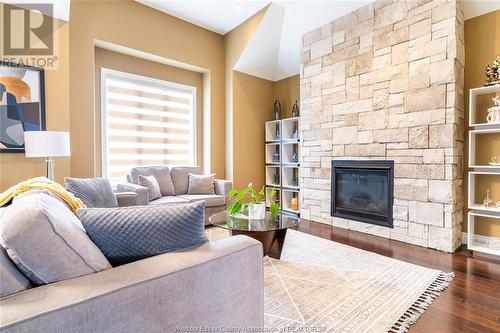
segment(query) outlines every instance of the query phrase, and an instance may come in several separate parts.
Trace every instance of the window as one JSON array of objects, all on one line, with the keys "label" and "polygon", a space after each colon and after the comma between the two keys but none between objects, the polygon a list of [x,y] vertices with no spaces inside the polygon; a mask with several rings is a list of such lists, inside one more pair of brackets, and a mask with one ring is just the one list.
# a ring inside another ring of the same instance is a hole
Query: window
[{"label": "window", "polygon": [[123,180],[132,167],[143,165],[195,165],[195,106],[196,88],[142,76],[117,71],[103,68],[101,72],[101,105],[102,127],[102,160],[103,176],[108,178],[115,183]]}]

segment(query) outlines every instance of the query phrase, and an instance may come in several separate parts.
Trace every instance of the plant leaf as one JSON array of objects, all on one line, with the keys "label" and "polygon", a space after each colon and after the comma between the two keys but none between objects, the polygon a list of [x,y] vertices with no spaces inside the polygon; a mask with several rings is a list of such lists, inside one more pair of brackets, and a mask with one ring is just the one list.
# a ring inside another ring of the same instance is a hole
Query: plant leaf
[{"label": "plant leaf", "polygon": [[273,217],[274,216],[278,216],[280,207],[279,203],[275,202],[270,205],[270,211]]}]

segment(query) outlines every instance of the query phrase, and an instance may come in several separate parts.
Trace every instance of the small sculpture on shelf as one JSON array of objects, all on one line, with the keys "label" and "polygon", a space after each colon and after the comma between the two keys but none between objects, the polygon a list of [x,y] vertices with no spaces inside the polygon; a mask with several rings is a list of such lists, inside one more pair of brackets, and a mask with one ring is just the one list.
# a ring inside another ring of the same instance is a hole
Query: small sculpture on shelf
[{"label": "small sculpture on shelf", "polygon": [[487,112],[487,116],[486,119],[487,123],[500,123],[500,96],[495,96],[497,97],[492,98],[494,105],[493,107],[488,108]]},{"label": "small sculpture on shelf", "polygon": [[492,166],[500,166],[500,160],[496,158],[498,157],[494,156],[493,156],[488,164]]},{"label": "small sculpture on shelf", "polygon": [[293,172],[292,181],[292,186],[297,187],[299,186],[299,181],[298,176],[297,176],[295,171]]},{"label": "small sculpture on shelf", "polygon": [[292,107],[292,117],[299,117],[299,109],[298,105],[297,100],[296,100]]},{"label": "small sculpture on shelf", "polygon": [[292,155],[291,160],[293,163],[297,163],[298,161],[298,155],[296,150],[294,148]]},{"label": "small sculpture on shelf", "polygon": [[292,136],[293,139],[298,139],[299,137],[298,127],[299,126],[295,125],[295,129]]},{"label": "small sculpture on shelf", "polygon": [[486,207],[487,208],[491,206],[492,202],[492,200],[490,196],[490,191],[491,190],[487,189],[486,196],[483,202],[484,207]]},{"label": "small sculpture on shelf", "polygon": [[500,82],[500,55],[497,55],[493,62],[491,66],[488,64],[485,69],[486,73],[486,79],[485,84],[486,86],[490,85],[499,84]]},{"label": "small sculpture on shelf", "polygon": [[276,127],[275,140],[279,140],[280,138],[280,132],[279,127]]},{"label": "small sculpture on shelf", "polygon": [[278,147],[277,145],[276,150],[273,156],[273,162],[279,163],[280,161],[280,156],[279,145]]},{"label": "small sculpture on shelf", "polygon": [[275,185],[279,185],[280,183],[280,175],[278,171],[276,171],[274,175],[274,183]]},{"label": "small sculpture on shelf", "polygon": [[275,101],[274,104],[274,110],[275,120],[280,120],[281,118],[281,104],[278,97]]}]

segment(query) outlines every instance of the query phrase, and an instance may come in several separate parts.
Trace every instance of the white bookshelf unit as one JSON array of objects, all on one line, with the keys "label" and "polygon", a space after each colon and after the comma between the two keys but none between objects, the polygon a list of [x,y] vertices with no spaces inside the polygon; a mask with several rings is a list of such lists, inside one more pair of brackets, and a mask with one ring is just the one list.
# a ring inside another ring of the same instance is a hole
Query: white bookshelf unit
[{"label": "white bookshelf unit", "polygon": [[495,149],[490,153],[497,157],[498,162],[500,159],[500,147],[490,144],[493,137],[500,134],[500,123],[488,123],[486,120],[487,108],[494,105],[491,101],[491,97],[500,94],[500,85],[495,85],[470,89],[469,108],[469,146],[468,153],[469,157],[468,162],[468,207],[469,211],[467,215],[468,224],[467,231],[467,245],[469,250],[500,256],[500,238],[496,237],[487,237],[475,234],[475,226],[480,223],[482,219],[486,219],[500,222],[500,208],[496,207],[496,203],[500,201],[500,197],[495,197],[490,194],[491,199],[493,200],[490,206],[486,207],[483,203],[486,193],[477,193],[477,185],[481,183],[484,189],[485,178],[488,182],[486,188],[500,184],[500,165],[490,165],[488,160],[484,160],[478,159],[476,152],[481,142]]},{"label": "white bookshelf unit", "polygon": [[[276,198],[279,201],[282,213],[298,216],[300,209],[293,209],[292,204],[292,198],[296,198],[300,204],[299,175],[299,143],[300,141],[298,128],[299,124],[299,117],[285,119],[266,122],[265,127],[265,158],[266,204],[268,208],[270,204],[269,192],[274,188],[277,192]],[[275,158],[276,152],[279,152],[279,159]]]}]

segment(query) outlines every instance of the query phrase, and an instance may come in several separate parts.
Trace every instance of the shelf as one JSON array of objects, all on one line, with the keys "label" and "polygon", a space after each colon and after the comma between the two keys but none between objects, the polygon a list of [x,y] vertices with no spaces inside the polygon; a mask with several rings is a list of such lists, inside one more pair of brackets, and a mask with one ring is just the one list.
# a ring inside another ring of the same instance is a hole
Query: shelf
[{"label": "shelf", "polygon": [[[270,186],[277,187],[281,186],[281,177],[282,177],[281,173],[281,169],[279,165],[267,165],[266,168],[266,176],[265,174],[266,182],[266,186]],[[276,172],[279,176],[279,182],[277,183],[274,182]]]},{"label": "shelf", "polygon": [[[498,139],[496,138],[500,133],[500,127],[496,128],[492,128],[469,130],[469,135],[468,156],[469,154],[468,162],[469,168],[497,169],[500,169],[500,166],[495,166],[484,164],[477,164],[480,163],[484,163],[487,161],[480,161],[476,160],[476,150],[479,150],[478,146],[482,144],[483,148],[483,155],[486,151],[492,155],[490,156],[500,156],[499,152],[498,147],[489,145],[487,143]],[[478,135],[489,135],[494,133],[494,137],[487,137],[477,138]]]},{"label": "shelf", "polygon": [[476,95],[486,94],[493,93],[499,91],[500,91],[500,84],[498,84],[494,85],[486,86],[475,88],[470,89],[470,93]]},{"label": "shelf", "polygon": [[474,123],[476,124],[471,124],[468,126],[472,127],[476,127],[474,128],[481,127],[494,129],[499,128],[500,130],[500,123]]},{"label": "shelf", "polygon": [[[480,103],[480,113],[477,112],[478,101],[477,97],[482,95],[493,94],[500,92],[500,85],[494,85],[490,86],[481,87],[470,89],[469,94],[470,98],[469,99],[469,126],[471,127],[478,126],[476,119],[479,114],[484,121],[485,119],[485,115],[486,103]],[[491,99],[486,105],[493,106]],[[484,102],[484,96],[479,102]]]},{"label": "shelf", "polygon": [[469,204],[468,209],[480,211],[484,215],[480,215],[482,216],[500,218],[500,208],[497,208],[494,203],[489,207],[485,207],[484,205],[478,204]]},{"label": "shelf", "polygon": [[281,139],[281,121],[279,120],[273,120],[275,121],[266,122],[265,127],[265,141],[268,142],[277,142],[279,143]]},{"label": "shelf", "polygon": [[499,166],[485,165],[470,165],[469,168],[480,169],[491,169],[493,170],[498,169],[500,172],[500,164]]},{"label": "shelf", "polygon": [[[282,149],[282,160],[283,164],[297,164],[299,163],[298,159],[299,153],[299,147],[298,143],[287,143],[283,142]],[[295,151],[297,156],[297,160],[292,159],[294,151]]]},{"label": "shelf", "polygon": [[492,128],[484,129],[470,130],[469,133],[476,134],[485,134],[500,133],[500,127],[498,128]]},{"label": "shelf", "polygon": [[[269,143],[265,145],[265,159],[266,165],[278,165],[281,163],[282,155],[282,151],[281,147],[279,143]],[[278,150],[280,159],[279,161],[274,161],[274,156],[277,150]]]},{"label": "shelf", "polygon": [[486,237],[475,234],[475,224],[476,222],[475,217],[480,217],[495,218],[500,219],[500,216],[492,216],[488,214],[480,213],[472,211],[468,213],[467,243],[467,247],[469,250],[476,251],[493,255],[500,256],[500,238],[496,237]]}]

